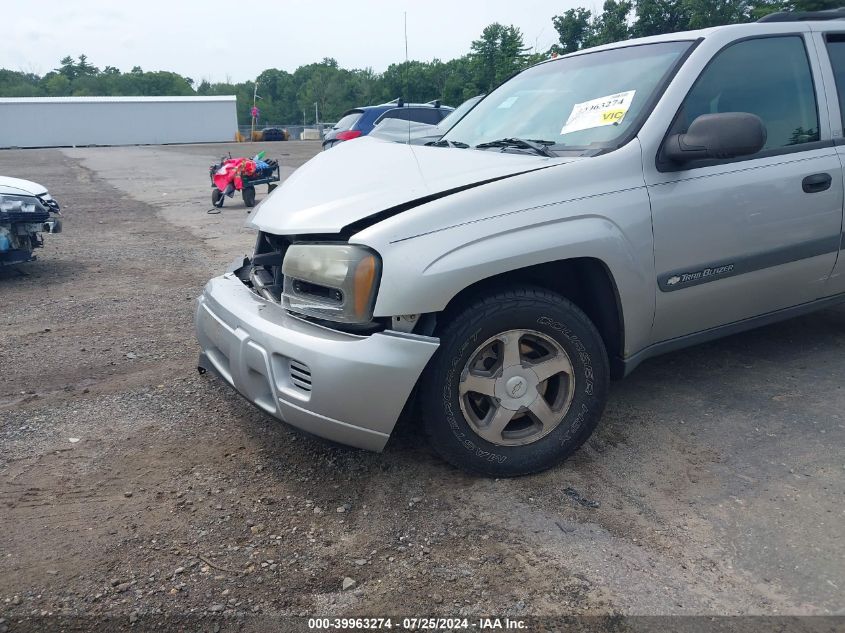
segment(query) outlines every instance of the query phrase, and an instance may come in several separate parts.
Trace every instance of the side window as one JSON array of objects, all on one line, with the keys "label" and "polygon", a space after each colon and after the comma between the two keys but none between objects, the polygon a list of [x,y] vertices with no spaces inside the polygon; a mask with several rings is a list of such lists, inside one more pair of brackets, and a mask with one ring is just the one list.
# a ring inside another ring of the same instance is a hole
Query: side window
[{"label": "side window", "polygon": [[684,133],[695,118],[703,114],[731,112],[748,112],[760,117],[767,129],[767,141],[763,150],[773,150],[819,140],[819,126],[818,111],[812,75],[804,42],[800,36],[779,36],[740,41],[721,51],[704,70],[683,103],[673,127],[673,133]]},{"label": "side window", "polygon": [[826,43],[833,72],[840,105],[840,110],[843,121],[843,127],[845,127],[845,34],[827,34]]},{"label": "side window", "polygon": [[413,115],[416,110],[417,109],[409,107],[405,107],[400,110],[395,111],[394,117],[403,121],[416,120]]},{"label": "side window", "polygon": [[389,119],[403,119],[403,109],[393,109],[385,112],[379,116],[375,123],[377,124],[384,120]]},{"label": "side window", "polygon": [[411,120],[434,125],[440,122],[441,118],[441,110],[437,108],[415,108],[411,116]]},{"label": "side window", "polygon": [[381,115],[376,123],[378,123],[385,119],[397,119],[405,121],[410,121],[428,123],[433,125],[439,122],[441,118],[440,109],[430,108],[424,108],[404,107],[388,111]]}]

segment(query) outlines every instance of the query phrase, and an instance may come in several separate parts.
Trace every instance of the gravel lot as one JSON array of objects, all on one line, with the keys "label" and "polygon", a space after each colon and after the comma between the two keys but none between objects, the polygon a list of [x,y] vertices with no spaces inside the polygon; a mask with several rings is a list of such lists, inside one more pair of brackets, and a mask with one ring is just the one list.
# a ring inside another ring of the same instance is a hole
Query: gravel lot
[{"label": "gravel lot", "polygon": [[406,615],[719,614],[845,614],[845,309],[838,308],[649,361],[627,379],[612,386],[611,400],[599,431],[573,459],[551,472],[515,480],[489,480],[458,473],[431,454],[411,418],[398,429],[383,455],[364,453],[305,437],[250,406],[222,382],[195,370],[194,301],[205,281],[251,250],[255,236],[242,226],[247,215],[239,197],[211,216],[207,166],[225,152],[252,154],[265,148],[291,172],[319,150],[315,142],[266,144],[0,151],[0,174],[34,179],[48,186],[65,210],[65,233],[48,237],[37,262],[0,271],[0,614],[0,627],[37,628],[38,618],[73,614],[129,624],[149,615],[195,616],[203,627],[234,621],[238,614],[362,616]]}]

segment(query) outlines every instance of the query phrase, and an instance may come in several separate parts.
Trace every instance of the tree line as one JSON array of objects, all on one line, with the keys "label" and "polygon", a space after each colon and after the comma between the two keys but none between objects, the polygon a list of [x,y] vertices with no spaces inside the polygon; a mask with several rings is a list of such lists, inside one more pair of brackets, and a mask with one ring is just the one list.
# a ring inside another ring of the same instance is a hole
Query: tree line
[{"label": "tree line", "polygon": [[400,97],[407,101],[427,102],[436,99],[453,106],[475,95],[487,92],[516,72],[553,55],[570,53],[594,46],[631,38],[752,21],[777,10],[805,11],[835,8],[841,0],[605,0],[600,14],[579,6],[551,19],[558,40],[549,50],[537,51],[526,46],[521,30],[511,25],[491,24],[471,44],[468,53],[453,60],[411,61],[392,64],[381,74],[370,69],[343,69],[333,57],[300,67],[293,72],[267,68],[255,80],[238,83],[199,81],[169,71],[145,71],[137,66],[125,73],[112,66],[96,67],[83,55],[61,59],[59,67],[41,76],[31,73],[0,69],[0,97],[77,96],[144,96],[237,95],[239,123],[248,124],[256,82],[261,114],[259,123],[312,124],[315,120],[315,102],[321,121],[336,121],[350,107],[384,102]]}]

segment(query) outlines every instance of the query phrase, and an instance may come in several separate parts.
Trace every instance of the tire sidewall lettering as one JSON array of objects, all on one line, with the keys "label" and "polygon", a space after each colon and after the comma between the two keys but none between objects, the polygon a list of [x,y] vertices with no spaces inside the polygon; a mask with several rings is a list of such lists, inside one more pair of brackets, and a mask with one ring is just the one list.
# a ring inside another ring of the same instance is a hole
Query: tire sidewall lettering
[{"label": "tire sidewall lettering", "polygon": [[584,394],[590,396],[594,395],[594,373],[592,360],[581,340],[565,325],[548,316],[540,316],[537,321],[538,325],[544,326],[563,335],[575,348],[578,353],[578,358],[583,366],[584,376]]},{"label": "tire sidewall lettering", "polygon": [[455,412],[453,405],[453,385],[458,384],[455,380],[455,374],[461,370],[460,363],[468,347],[476,343],[482,328],[478,328],[464,341],[451,361],[446,376],[443,393],[443,406],[446,419],[451,431],[459,443],[467,450],[474,453],[477,457],[492,462],[504,463],[507,459],[506,455],[497,454],[483,449],[475,444],[462,429]]}]

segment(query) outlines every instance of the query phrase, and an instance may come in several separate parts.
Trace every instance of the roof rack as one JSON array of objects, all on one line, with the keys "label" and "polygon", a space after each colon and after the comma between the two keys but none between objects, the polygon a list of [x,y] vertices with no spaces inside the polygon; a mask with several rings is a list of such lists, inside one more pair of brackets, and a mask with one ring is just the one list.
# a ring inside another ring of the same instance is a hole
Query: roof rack
[{"label": "roof rack", "polygon": [[845,6],[840,8],[816,11],[803,11],[805,12],[788,11],[778,12],[767,15],[759,19],[758,22],[785,22],[838,20],[845,19]]}]

